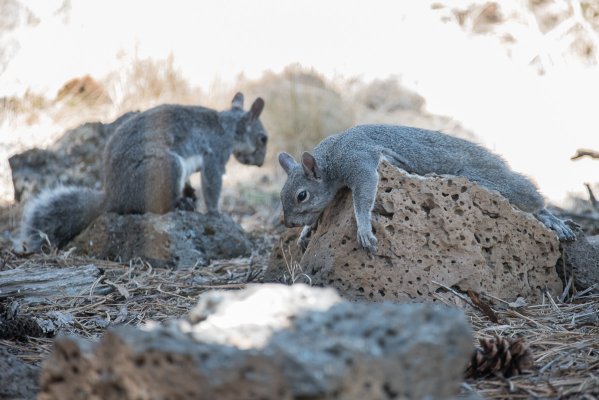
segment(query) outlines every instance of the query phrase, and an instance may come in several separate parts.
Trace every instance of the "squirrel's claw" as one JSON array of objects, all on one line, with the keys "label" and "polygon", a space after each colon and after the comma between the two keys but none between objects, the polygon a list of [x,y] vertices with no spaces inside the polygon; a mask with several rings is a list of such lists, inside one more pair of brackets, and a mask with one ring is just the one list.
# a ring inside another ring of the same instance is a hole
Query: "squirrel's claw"
[{"label": "squirrel's claw", "polygon": [[310,237],[312,232],[312,227],[310,226],[304,226],[297,241],[298,246],[300,247],[302,251],[305,251],[310,241]]},{"label": "squirrel's claw", "polygon": [[377,240],[373,233],[369,229],[368,231],[364,230],[358,230],[357,239],[360,245],[367,250],[371,254],[375,253],[377,249]]}]

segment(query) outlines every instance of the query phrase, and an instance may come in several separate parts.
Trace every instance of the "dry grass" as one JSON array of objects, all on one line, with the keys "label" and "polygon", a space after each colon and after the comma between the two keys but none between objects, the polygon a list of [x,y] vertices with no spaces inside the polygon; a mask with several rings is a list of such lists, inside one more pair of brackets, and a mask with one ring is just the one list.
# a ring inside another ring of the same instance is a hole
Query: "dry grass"
[{"label": "dry grass", "polygon": [[312,69],[307,69],[297,65],[291,65],[280,73],[265,73],[261,79],[251,82],[240,82],[240,86],[244,87],[250,97],[261,96],[266,100],[266,106],[262,119],[267,129],[271,134],[270,146],[273,154],[279,151],[286,151],[295,156],[306,150],[310,150],[324,138],[329,135],[342,131],[350,127],[355,123],[353,99],[343,93],[341,88],[326,79]]}]

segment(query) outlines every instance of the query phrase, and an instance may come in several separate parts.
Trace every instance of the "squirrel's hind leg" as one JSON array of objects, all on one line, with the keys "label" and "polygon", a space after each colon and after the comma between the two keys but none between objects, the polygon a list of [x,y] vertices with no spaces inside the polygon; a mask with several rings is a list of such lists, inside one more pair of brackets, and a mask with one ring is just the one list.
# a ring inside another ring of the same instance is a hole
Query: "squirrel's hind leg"
[{"label": "squirrel's hind leg", "polygon": [[572,230],[567,226],[565,222],[555,216],[551,213],[545,208],[544,208],[532,214],[548,228],[555,231],[560,241],[571,241],[576,240],[576,236]]}]

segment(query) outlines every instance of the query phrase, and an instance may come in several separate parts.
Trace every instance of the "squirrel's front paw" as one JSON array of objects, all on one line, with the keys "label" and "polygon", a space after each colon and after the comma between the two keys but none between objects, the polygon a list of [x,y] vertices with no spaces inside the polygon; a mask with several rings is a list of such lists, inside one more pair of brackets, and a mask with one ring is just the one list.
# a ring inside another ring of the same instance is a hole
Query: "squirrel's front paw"
[{"label": "squirrel's front paw", "polygon": [[307,226],[303,228],[297,241],[298,246],[304,251],[306,250],[310,241],[310,237],[312,232],[312,229],[308,226]]},{"label": "squirrel's front paw", "polygon": [[196,210],[196,206],[195,202],[192,198],[188,197],[182,197],[177,200],[177,201],[175,205],[175,209],[177,210],[186,211],[194,211]]},{"label": "squirrel's front paw", "polygon": [[360,245],[364,248],[370,253],[375,253],[377,248],[377,240],[373,233],[369,230],[364,229],[362,230],[358,230],[357,238]]}]

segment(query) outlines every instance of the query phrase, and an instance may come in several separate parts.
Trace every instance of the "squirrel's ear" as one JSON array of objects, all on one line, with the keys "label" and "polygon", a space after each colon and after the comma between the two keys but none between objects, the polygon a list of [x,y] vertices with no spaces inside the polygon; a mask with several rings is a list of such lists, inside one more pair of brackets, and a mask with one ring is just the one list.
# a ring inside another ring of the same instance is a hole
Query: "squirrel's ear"
[{"label": "squirrel's ear", "polygon": [[317,180],[321,179],[321,175],[320,170],[313,155],[308,152],[304,152],[302,155],[302,165],[305,174],[308,178],[313,180]]},{"label": "squirrel's ear", "polygon": [[243,110],[244,97],[242,93],[241,92],[237,92],[234,97],[232,101],[231,108],[234,109],[238,109]]},{"label": "squirrel's ear", "polygon": [[281,152],[278,156],[279,162],[281,166],[285,171],[288,175],[292,168],[299,166],[295,160],[292,156],[285,152]]},{"label": "squirrel's ear", "polygon": [[262,98],[258,97],[253,103],[250,109],[249,113],[252,119],[257,119],[263,111],[265,104],[264,100]]}]

